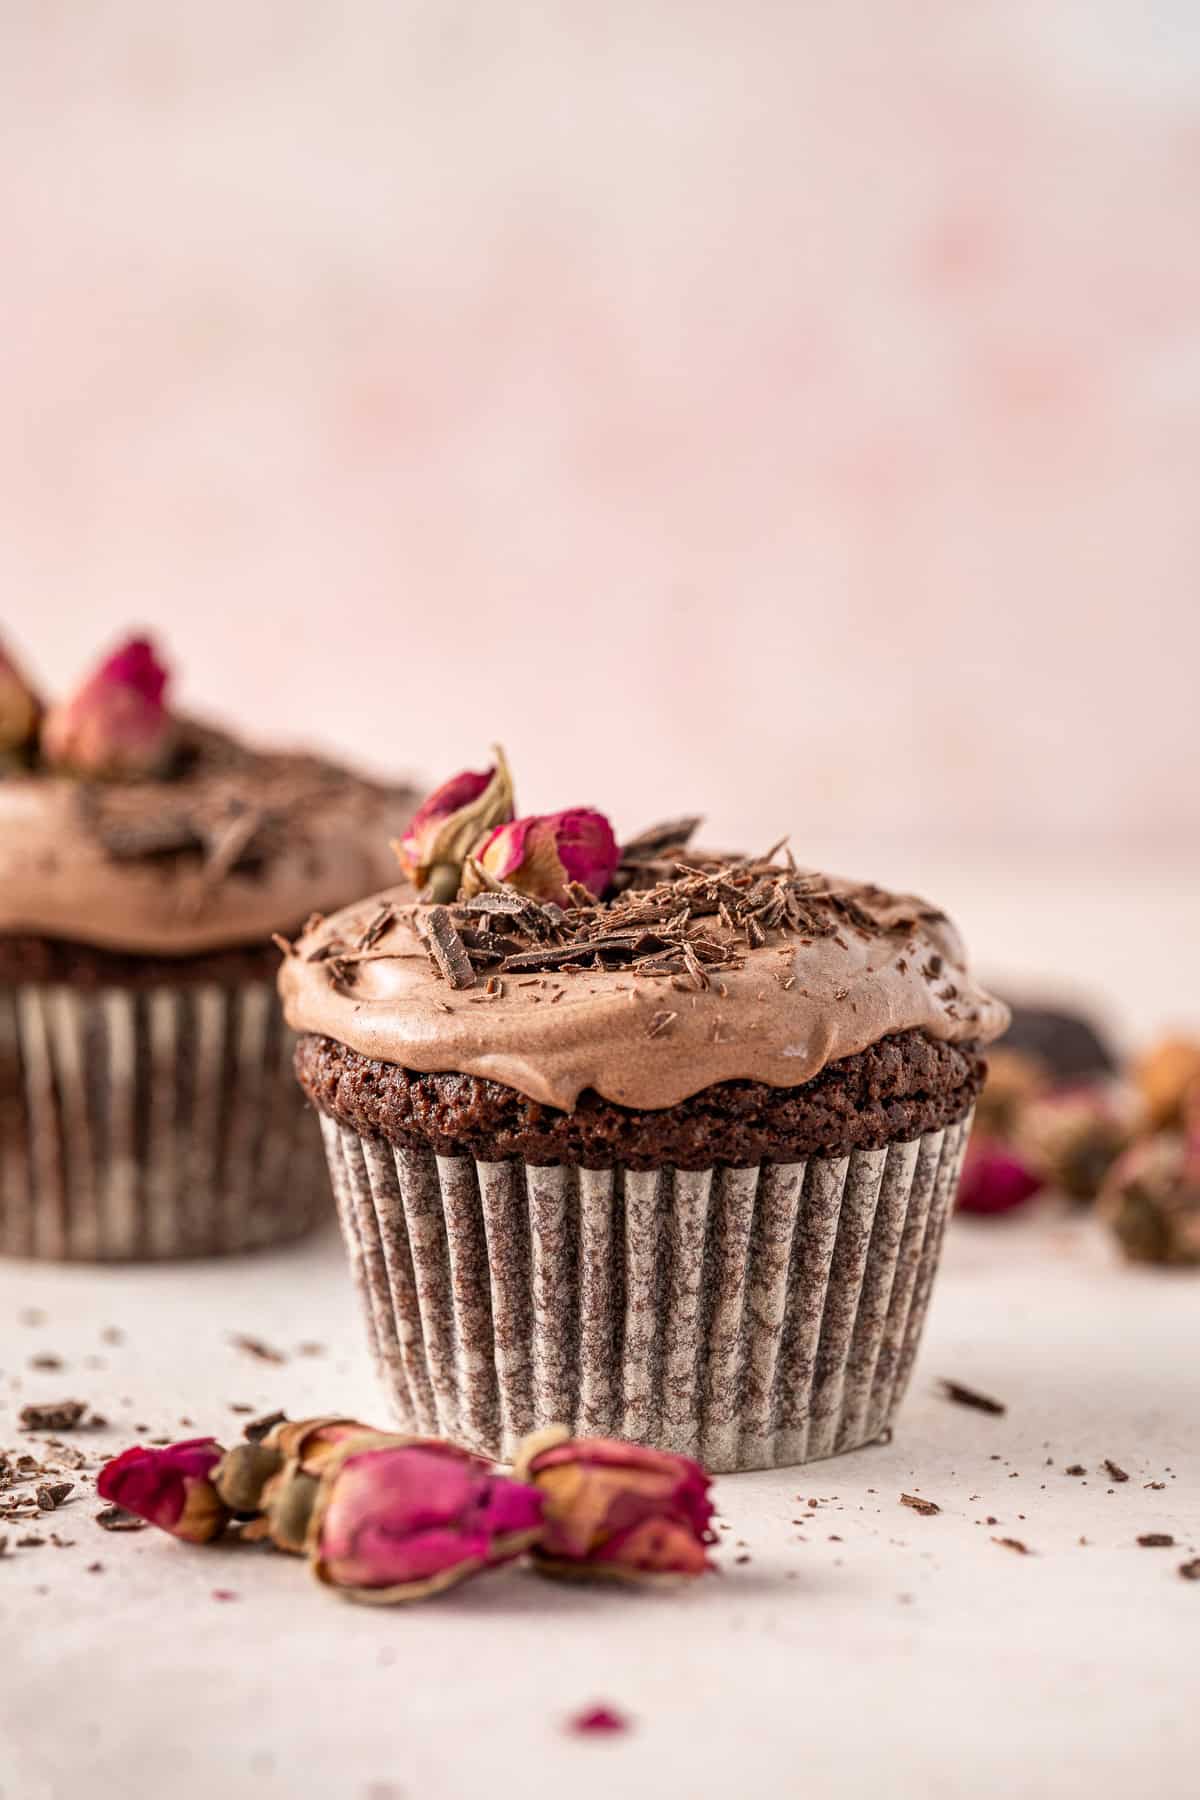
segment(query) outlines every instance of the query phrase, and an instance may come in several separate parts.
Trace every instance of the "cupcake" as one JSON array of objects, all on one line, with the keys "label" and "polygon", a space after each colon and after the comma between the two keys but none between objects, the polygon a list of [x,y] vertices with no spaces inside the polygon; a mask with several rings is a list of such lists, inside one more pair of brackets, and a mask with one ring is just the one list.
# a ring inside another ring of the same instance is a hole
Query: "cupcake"
[{"label": "cupcake", "polygon": [[291,1042],[275,995],[276,933],[293,932],[314,909],[333,908],[387,877],[387,841],[412,812],[405,792],[373,783],[310,755],[257,752],[170,709],[166,672],[149,643],[137,639],[120,648],[67,702],[45,709],[14,663],[0,651],[0,1254],[53,1259],[120,1260],[211,1254],[279,1243],[305,1231],[328,1195],[319,1138],[290,1076]]},{"label": "cupcake", "polygon": [[[402,1424],[507,1459],[524,1433],[555,1423],[697,1456],[716,1471],[796,1464],[874,1441],[887,1431],[910,1375],[983,1068],[979,1049],[1005,1027],[1007,1011],[972,982],[954,926],[924,901],[798,868],[786,853],[750,858],[689,851],[695,821],[672,822],[617,849],[605,818],[584,810],[508,822],[511,792],[503,766],[456,780],[420,810],[400,852],[411,885],[379,893],[307,930],[280,969],[286,1017],[299,1034],[296,1070],[321,1119],[340,1216],[379,1367]],[[454,810],[465,794],[474,813],[464,829]]]}]

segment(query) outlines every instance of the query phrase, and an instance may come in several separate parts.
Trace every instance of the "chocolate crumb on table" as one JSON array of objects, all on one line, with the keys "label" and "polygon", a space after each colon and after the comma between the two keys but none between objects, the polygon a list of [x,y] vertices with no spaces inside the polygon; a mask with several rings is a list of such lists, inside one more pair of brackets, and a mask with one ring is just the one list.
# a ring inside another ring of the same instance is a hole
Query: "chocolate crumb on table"
[{"label": "chocolate crumb on table", "polygon": [[1013,1537],[993,1537],[991,1541],[1000,1547],[1004,1547],[1022,1555],[1028,1555],[1032,1554],[1025,1542]]},{"label": "chocolate crumb on table", "polygon": [[1118,1484],[1128,1482],[1129,1474],[1111,1458],[1105,1458],[1103,1466],[1113,1481]]},{"label": "chocolate crumb on table", "polygon": [[1173,1547],[1175,1543],[1174,1537],[1170,1534],[1159,1532],[1148,1532],[1138,1536],[1137,1542],[1140,1547],[1162,1548]]},{"label": "chocolate crumb on table", "polygon": [[76,1429],[81,1423],[87,1410],[87,1403],[76,1400],[66,1400],[57,1402],[40,1404],[29,1404],[21,1408],[19,1418],[21,1429],[29,1432],[44,1431],[52,1432]]},{"label": "chocolate crumb on table", "polygon": [[1181,1577],[1188,1580],[1200,1581],[1200,1556],[1181,1564],[1178,1571]]},{"label": "chocolate crumb on table", "polygon": [[933,1516],[939,1514],[942,1509],[937,1503],[919,1496],[906,1493],[901,1493],[900,1498],[901,1503],[915,1511],[922,1516]]}]

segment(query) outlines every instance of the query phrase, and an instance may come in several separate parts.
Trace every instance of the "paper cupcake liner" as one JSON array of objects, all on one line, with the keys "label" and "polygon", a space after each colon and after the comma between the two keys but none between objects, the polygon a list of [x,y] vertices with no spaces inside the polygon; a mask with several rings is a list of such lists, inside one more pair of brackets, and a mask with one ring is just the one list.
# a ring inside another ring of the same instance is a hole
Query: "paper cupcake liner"
[{"label": "paper cupcake liner", "polygon": [[290,1068],[293,1044],[271,984],[251,982],[233,990],[209,985],[82,991],[61,984],[0,989],[0,1254],[54,1260],[108,1261],[179,1258],[249,1250],[289,1240],[304,1232],[328,1201],[319,1136]]},{"label": "paper cupcake liner", "polygon": [[524,1433],[558,1422],[581,1434],[621,1437],[696,1456],[715,1472],[795,1465],[873,1442],[889,1427],[910,1377],[971,1120],[884,1149],[759,1168],[637,1173],[485,1162],[404,1151],[321,1117],[341,1221],[380,1373],[404,1427],[444,1436],[506,1461]]}]

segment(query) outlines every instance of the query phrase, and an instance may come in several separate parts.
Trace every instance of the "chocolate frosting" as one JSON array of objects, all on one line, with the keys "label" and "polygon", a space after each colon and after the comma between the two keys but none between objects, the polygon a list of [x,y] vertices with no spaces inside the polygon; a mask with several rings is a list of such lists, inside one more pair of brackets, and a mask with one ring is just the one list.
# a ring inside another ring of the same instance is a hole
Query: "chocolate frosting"
[{"label": "chocolate frosting", "polygon": [[917,899],[833,877],[792,871],[805,894],[803,922],[747,931],[729,916],[699,918],[684,927],[712,963],[698,978],[691,956],[684,973],[654,973],[649,966],[593,967],[479,972],[467,988],[451,986],[426,949],[434,909],[415,903],[410,889],[394,888],[347,909],[305,933],[279,971],[287,1020],[298,1031],[326,1035],[368,1057],[421,1072],[453,1071],[493,1078],[537,1101],[569,1110],[586,1088],[617,1104],[643,1109],[668,1107],[716,1083],[743,1078],[786,1089],[809,1081],[827,1065],[859,1052],[891,1034],[916,1029],[948,1043],[989,1042],[1008,1023],[1008,1009],[972,982],[959,933],[945,917]]},{"label": "chocolate frosting", "polygon": [[312,912],[330,909],[389,878],[396,865],[388,843],[406,824],[416,797],[405,789],[377,784],[313,756],[257,752],[194,722],[183,722],[179,766],[171,778],[94,784],[38,771],[0,779],[0,934],[48,937],[139,954],[173,957],[262,942],[274,932],[293,930]]}]

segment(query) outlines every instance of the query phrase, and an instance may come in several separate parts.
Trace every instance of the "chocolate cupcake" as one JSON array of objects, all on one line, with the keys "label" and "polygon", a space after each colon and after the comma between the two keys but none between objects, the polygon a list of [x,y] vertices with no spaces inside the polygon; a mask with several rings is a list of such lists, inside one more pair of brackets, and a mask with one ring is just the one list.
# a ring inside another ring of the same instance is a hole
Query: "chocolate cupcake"
[{"label": "chocolate cupcake", "polygon": [[115,654],[70,702],[45,714],[11,662],[0,655],[0,1254],[56,1259],[117,1260],[205,1255],[264,1246],[295,1237],[311,1224],[327,1192],[318,1137],[289,1072],[292,1046],[276,997],[273,934],[292,931],[315,909],[335,907],[385,877],[388,838],[411,814],[410,796],[307,755],[257,752],[166,708],[166,675],[148,644],[136,640]]},{"label": "chocolate cupcake", "polygon": [[[380,1370],[406,1428],[445,1434],[495,1457],[508,1457],[523,1433],[553,1423],[696,1455],[717,1471],[799,1463],[876,1440],[889,1425],[909,1377],[983,1068],[978,1050],[1005,1026],[1006,1010],[972,983],[954,927],[922,901],[796,868],[792,861],[688,853],[685,824],[646,834],[618,857],[599,815],[575,812],[499,826],[457,873],[458,899],[440,906],[400,888],[349,908],[306,933],[280,971],[287,1018],[300,1034],[296,1069],[321,1118],[341,1220]],[[409,874],[449,885],[453,859],[423,853],[424,808],[403,852]]]}]

